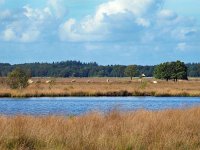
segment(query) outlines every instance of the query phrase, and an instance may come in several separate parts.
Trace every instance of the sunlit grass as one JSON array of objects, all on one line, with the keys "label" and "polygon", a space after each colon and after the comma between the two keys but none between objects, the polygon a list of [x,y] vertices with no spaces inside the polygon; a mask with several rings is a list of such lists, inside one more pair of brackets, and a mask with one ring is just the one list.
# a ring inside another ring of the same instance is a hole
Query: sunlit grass
[{"label": "sunlit grass", "polygon": [[21,150],[30,149],[45,150],[49,149],[82,150],[108,150],[115,149],[119,150],[158,149],[200,149],[200,108],[193,108],[185,110],[170,110],[155,112],[142,110],[128,113],[113,111],[105,115],[98,113],[91,113],[83,116],[61,117],[51,116],[43,117],[21,116],[10,117],[2,116],[0,118],[0,149],[23,149]]},{"label": "sunlit grass", "polygon": [[[110,82],[107,84],[107,78],[75,78],[76,82],[70,83],[75,79],[69,78],[55,78],[55,84],[51,85],[45,82],[51,78],[33,78],[34,83],[27,88],[22,90],[11,90],[5,83],[1,82],[0,85],[0,97],[41,97],[47,96],[51,97],[60,96],[200,96],[200,79],[191,79],[188,81],[180,81],[176,83],[172,81],[167,82],[165,81],[158,80],[158,84],[154,84],[153,81],[156,79],[145,79],[141,82],[136,79],[132,81],[128,78],[109,78]],[[41,82],[37,83],[38,79]],[[88,84],[88,80],[90,81]]]}]

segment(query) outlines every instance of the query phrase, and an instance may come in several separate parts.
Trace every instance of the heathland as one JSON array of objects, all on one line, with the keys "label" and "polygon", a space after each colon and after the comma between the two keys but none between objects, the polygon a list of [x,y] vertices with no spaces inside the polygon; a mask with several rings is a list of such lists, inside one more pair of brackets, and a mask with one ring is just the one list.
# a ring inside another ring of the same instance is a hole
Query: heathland
[{"label": "heathland", "polygon": [[130,78],[31,78],[31,82],[27,88],[23,89],[12,89],[6,84],[7,78],[0,78],[0,97],[48,97],[71,96],[200,96],[200,78],[191,78],[187,81],[183,80],[179,80],[178,82],[159,80],[152,78],[142,78],[144,79],[134,78],[131,82]]},{"label": "heathland", "polygon": [[200,108],[189,108],[191,109],[177,110],[151,111],[140,110],[133,112],[124,113],[122,112],[112,111],[108,114],[92,113],[81,116],[62,117],[54,116],[39,117],[27,116],[15,116],[11,117],[5,116],[0,116],[0,149],[5,150],[17,149],[26,150],[68,150],[135,150],[170,149],[178,150],[189,149],[200,149]]}]

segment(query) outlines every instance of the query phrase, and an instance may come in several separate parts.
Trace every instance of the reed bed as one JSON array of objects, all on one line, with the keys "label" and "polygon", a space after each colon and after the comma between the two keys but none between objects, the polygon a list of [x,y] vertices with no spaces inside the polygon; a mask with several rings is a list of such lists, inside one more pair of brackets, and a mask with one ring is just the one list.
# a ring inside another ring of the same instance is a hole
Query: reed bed
[{"label": "reed bed", "polygon": [[61,116],[48,116],[44,117],[22,116],[0,116],[0,149],[3,150],[67,150],[139,150],[174,149],[178,150],[189,149],[200,149],[200,108],[189,108],[184,110],[147,111],[143,110],[125,113],[116,111],[112,111],[107,114],[95,113],[91,113],[81,116],[73,116],[69,117]]},{"label": "reed bed", "polygon": [[[151,79],[145,78],[142,82],[135,78],[132,82],[129,78],[108,78],[110,82],[107,84],[107,78],[33,78],[33,84],[30,84],[26,89],[20,90],[13,90],[8,87],[5,82],[6,78],[2,78],[0,84],[0,97],[45,97],[74,96],[200,96],[200,78],[192,79],[188,81],[180,81],[176,83],[172,81],[166,82],[167,81],[156,80],[158,81],[157,85],[152,82],[156,79],[151,78]],[[49,80],[53,80],[56,81],[52,84],[45,82]],[[77,82],[70,82],[74,80]]]}]

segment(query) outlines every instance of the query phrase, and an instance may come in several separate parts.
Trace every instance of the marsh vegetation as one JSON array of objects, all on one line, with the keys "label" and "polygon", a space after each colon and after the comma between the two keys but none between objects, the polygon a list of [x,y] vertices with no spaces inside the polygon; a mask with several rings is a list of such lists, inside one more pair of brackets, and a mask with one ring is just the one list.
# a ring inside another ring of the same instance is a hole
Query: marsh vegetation
[{"label": "marsh vegetation", "polygon": [[200,149],[200,108],[193,108],[189,109],[181,110],[149,111],[142,110],[134,112],[124,113],[116,111],[112,111],[105,115],[98,113],[92,113],[82,116],[72,116],[66,117],[50,116],[44,117],[22,116],[15,116],[11,117],[3,116],[0,117],[0,149],[11,150],[11,149],[34,150],[47,150],[51,149],[58,150],[62,149],[71,150],[105,150],[116,149],[120,150],[157,149]]},{"label": "marsh vegetation", "polygon": [[[200,96],[200,78],[191,78],[187,81],[183,80],[178,80],[178,82],[169,81],[169,82],[161,80],[156,80],[152,78],[142,78],[144,79],[134,78],[131,82],[130,78],[32,78],[33,83],[29,84],[28,88],[22,89],[11,89],[6,83],[6,78],[0,78],[0,97],[48,97],[71,96]],[[109,82],[106,81],[109,79]]]}]

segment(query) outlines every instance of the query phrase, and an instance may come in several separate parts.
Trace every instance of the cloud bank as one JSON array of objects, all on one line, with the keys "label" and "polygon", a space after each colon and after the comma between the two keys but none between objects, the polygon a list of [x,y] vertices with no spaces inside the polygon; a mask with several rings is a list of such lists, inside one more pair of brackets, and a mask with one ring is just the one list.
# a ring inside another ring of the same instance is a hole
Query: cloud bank
[{"label": "cloud bank", "polygon": [[41,40],[48,40],[43,38],[46,37],[53,36],[51,30],[56,29],[58,27],[54,27],[55,22],[59,22],[65,13],[65,9],[62,5],[62,0],[48,0],[46,6],[43,8],[34,8],[32,7],[28,4],[24,6],[18,10],[6,9],[2,11],[0,11],[0,19],[1,27],[0,25],[1,32],[0,39],[4,41],[11,42],[33,42]]},{"label": "cloud bank", "polygon": [[[4,7],[0,10],[0,41],[6,43],[18,43],[22,44],[43,42],[44,43],[50,43],[54,42],[61,43],[65,43],[69,52],[73,50],[80,54],[80,58],[86,54],[91,57],[102,57],[106,59],[107,55],[105,54],[111,55],[114,53],[119,56],[114,57],[118,60],[122,57],[130,61],[135,59],[137,63],[142,57],[147,55],[154,59],[162,58],[165,59],[169,58],[176,59],[182,58],[187,55],[181,56],[181,54],[192,52],[198,52],[198,48],[200,47],[200,29],[199,22],[193,17],[183,16],[170,9],[165,7],[165,0],[108,0],[95,7],[93,12],[87,15],[71,16],[70,12],[74,11],[67,6],[67,0],[47,0],[44,6],[37,7],[29,3],[15,9]],[[8,2],[4,0],[0,0],[0,5],[4,5]],[[80,7],[82,1],[77,0],[77,3],[80,3],[79,9],[85,9]],[[54,49],[58,49],[59,45]],[[108,61],[111,57],[107,57]]]}]

